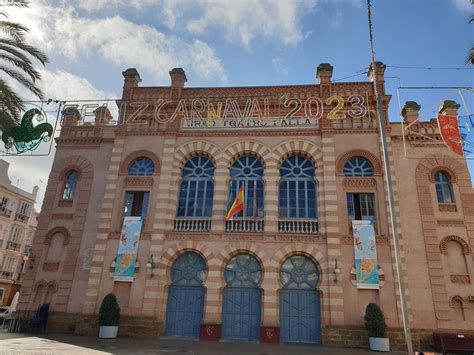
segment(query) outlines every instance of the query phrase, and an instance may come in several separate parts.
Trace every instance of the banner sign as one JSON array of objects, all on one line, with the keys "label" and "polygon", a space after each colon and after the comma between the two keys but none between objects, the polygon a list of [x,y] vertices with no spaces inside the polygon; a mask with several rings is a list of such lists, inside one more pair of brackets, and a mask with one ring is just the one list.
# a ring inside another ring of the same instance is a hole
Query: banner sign
[{"label": "banner sign", "polygon": [[458,116],[452,116],[442,115],[438,113],[437,116],[440,134],[443,140],[450,150],[459,155],[464,156],[462,140],[458,123]]},{"label": "banner sign", "polygon": [[379,281],[375,233],[373,222],[371,221],[353,220],[352,223],[354,244],[356,277],[356,287],[362,289],[379,289]]},{"label": "banner sign", "polygon": [[121,281],[133,281],[136,263],[137,254],[142,224],[142,218],[139,216],[126,216],[123,223],[116,262],[114,276],[114,280]]}]

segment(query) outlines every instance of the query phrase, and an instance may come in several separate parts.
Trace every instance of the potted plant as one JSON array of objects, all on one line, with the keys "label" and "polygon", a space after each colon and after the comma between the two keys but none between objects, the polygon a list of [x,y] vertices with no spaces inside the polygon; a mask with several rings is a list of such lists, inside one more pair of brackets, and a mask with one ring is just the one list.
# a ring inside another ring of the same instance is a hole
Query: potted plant
[{"label": "potted plant", "polygon": [[120,308],[117,301],[116,296],[112,293],[108,293],[102,301],[99,312],[99,326],[100,324],[99,338],[116,338],[117,336],[119,320],[120,320]]},{"label": "potted plant", "polygon": [[366,308],[365,317],[365,326],[367,330],[369,335],[369,339],[370,349],[374,351],[384,351],[388,352],[390,349],[389,344],[389,340],[386,336],[386,331],[387,327],[385,321],[384,315],[382,311],[378,305],[374,303],[369,303]]}]

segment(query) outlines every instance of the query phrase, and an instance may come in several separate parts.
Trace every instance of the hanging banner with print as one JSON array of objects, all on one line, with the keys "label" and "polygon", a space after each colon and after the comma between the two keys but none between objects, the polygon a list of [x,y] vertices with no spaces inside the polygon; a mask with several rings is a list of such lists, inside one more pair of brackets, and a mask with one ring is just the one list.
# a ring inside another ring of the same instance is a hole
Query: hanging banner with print
[{"label": "hanging banner with print", "polygon": [[118,281],[133,281],[136,263],[137,254],[142,224],[142,218],[139,216],[126,216],[123,223],[116,262],[114,275],[114,279]]},{"label": "hanging banner with print", "polygon": [[438,112],[437,117],[440,134],[442,136],[443,140],[450,150],[459,155],[462,156],[464,155],[462,142],[461,135],[458,123],[458,118],[455,116],[440,115]]},{"label": "hanging banner with print", "polygon": [[356,281],[356,287],[363,289],[378,289],[379,285],[378,266],[377,262],[376,243],[374,226],[372,221],[353,220],[352,223],[355,257]]}]

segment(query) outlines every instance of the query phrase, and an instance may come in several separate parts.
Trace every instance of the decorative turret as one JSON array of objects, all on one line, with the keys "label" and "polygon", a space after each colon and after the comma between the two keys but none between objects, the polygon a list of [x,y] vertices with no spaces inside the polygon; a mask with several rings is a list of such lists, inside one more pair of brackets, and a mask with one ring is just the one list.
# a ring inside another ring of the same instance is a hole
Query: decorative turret
[{"label": "decorative turret", "polygon": [[405,123],[409,124],[418,120],[419,116],[419,111],[421,107],[417,102],[413,101],[407,101],[403,107],[401,113],[401,114],[404,118]]},{"label": "decorative turret", "polygon": [[322,63],[318,65],[316,73],[317,81],[318,79],[320,84],[324,84],[331,83],[331,80],[333,72],[333,67],[331,64],[327,63]]},{"label": "decorative turret", "polygon": [[138,83],[140,83],[141,79],[139,74],[136,68],[129,68],[122,72],[122,74],[124,78],[124,84],[123,88],[126,89],[134,87],[138,87]]},{"label": "decorative turret", "polygon": [[185,86],[185,82],[187,82],[187,80],[185,72],[182,68],[174,68],[169,72],[171,79],[171,87],[174,88],[182,88]]}]

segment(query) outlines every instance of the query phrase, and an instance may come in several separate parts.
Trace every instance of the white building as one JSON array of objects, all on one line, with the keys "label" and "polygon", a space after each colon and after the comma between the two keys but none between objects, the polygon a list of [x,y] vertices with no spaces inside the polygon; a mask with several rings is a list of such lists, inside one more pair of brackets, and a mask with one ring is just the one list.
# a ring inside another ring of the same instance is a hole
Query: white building
[{"label": "white building", "polygon": [[0,159],[0,305],[9,305],[15,294],[19,290],[23,274],[28,266],[28,259],[30,255],[31,246],[37,223],[37,214],[34,210],[34,205],[38,190],[36,185],[31,193],[23,190],[13,185],[10,180],[8,174],[9,163]]}]

